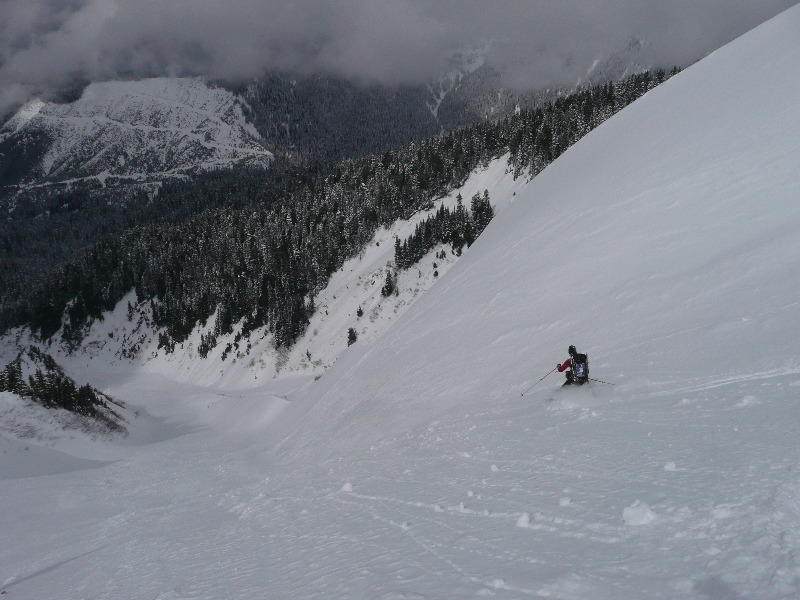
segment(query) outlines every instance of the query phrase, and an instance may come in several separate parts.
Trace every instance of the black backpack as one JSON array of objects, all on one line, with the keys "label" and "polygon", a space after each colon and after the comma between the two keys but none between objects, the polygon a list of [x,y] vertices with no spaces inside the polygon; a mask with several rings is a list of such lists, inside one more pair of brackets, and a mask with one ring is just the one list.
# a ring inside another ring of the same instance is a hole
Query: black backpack
[{"label": "black backpack", "polygon": [[589,373],[588,359],[587,354],[577,353],[572,356],[572,369],[574,377],[579,380],[584,380],[588,379]]}]

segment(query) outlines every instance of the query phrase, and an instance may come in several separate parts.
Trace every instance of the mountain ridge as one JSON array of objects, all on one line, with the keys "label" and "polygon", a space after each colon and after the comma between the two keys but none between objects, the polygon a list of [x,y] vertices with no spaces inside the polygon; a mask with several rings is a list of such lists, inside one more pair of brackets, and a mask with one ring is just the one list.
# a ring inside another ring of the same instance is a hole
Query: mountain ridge
[{"label": "mountain ridge", "polygon": [[0,144],[13,145],[40,133],[54,140],[37,162],[21,173],[15,185],[20,189],[36,185],[66,186],[79,180],[95,179],[105,186],[109,179],[128,180],[145,183],[198,171],[245,164],[267,167],[273,154],[262,145],[259,135],[243,116],[247,108],[229,91],[210,87],[199,79],[162,79],[136,81],[95,83],[87,85],[80,99],[71,103],[59,104],[32,100],[7,121],[0,133]]}]

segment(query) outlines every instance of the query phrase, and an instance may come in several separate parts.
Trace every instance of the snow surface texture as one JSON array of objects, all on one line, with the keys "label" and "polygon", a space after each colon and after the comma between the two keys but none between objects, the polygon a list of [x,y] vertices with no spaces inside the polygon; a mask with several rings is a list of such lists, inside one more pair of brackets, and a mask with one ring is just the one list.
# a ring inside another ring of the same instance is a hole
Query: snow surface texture
[{"label": "snow surface texture", "polygon": [[258,133],[245,119],[242,100],[224,89],[210,87],[199,79],[159,78],[138,81],[91,83],[78,101],[68,104],[46,103],[39,100],[30,101],[0,129],[0,139],[24,136],[32,132],[43,132],[52,140],[39,165],[31,174],[33,178],[25,183],[69,183],[75,179],[98,179],[103,185],[120,180],[146,181],[198,171],[243,164],[266,166],[273,155],[261,145]]},{"label": "snow surface texture", "polygon": [[[475,598],[786,600],[800,598],[800,465],[797,438],[800,410],[800,356],[796,337],[800,322],[800,244],[800,117],[796,100],[800,95],[800,6],[756,29],[660,86],[589,134],[517,194],[465,256],[378,339],[350,347],[318,381],[288,378],[233,395],[151,374],[84,369],[88,376],[143,412],[126,444],[94,444],[81,459],[117,461],[107,465],[64,465],[68,473],[5,480],[0,490],[3,518],[0,583],[10,598],[293,598]],[[589,354],[593,376],[617,385],[559,389],[560,380],[552,374],[523,398],[519,394],[563,359],[570,342]],[[33,475],[43,457],[30,457]]]},{"label": "snow surface texture", "polygon": [[[103,439],[110,440],[113,434],[104,423],[60,408],[46,408],[34,401],[8,392],[0,392],[0,480],[14,478],[66,472],[94,466],[98,462],[75,457],[84,446],[92,446],[91,442]],[[120,437],[125,437],[121,433],[115,432]]]}]

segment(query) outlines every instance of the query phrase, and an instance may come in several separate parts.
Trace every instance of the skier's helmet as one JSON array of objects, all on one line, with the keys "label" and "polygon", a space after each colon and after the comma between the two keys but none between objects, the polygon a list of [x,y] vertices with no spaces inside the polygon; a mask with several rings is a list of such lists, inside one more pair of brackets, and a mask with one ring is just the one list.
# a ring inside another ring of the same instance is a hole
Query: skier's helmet
[{"label": "skier's helmet", "polygon": [[570,345],[568,351],[569,355],[573,355],[577,353],[576,348],[574,345]]}]

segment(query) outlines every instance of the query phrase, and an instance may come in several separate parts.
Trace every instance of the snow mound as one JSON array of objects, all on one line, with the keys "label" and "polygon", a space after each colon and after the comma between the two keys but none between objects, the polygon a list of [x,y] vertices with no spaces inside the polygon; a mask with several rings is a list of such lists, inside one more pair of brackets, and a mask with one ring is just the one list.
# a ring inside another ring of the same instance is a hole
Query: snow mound
[{"label": "snow mound", "polygon": [[636,500],[635,502],[623,510],[623,520],[629,525],[635,526],[646,525],[654,521],[657,517],[656,513],[653,512],[648,504]]}]

